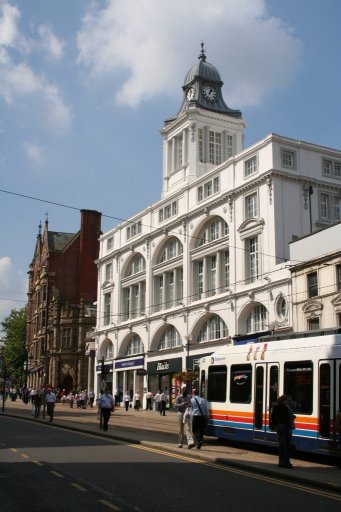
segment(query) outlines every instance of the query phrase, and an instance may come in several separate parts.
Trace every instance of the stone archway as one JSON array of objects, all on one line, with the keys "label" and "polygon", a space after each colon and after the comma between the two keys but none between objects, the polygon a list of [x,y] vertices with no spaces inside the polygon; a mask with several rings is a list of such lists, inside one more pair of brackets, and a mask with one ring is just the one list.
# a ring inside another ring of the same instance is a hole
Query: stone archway
[{"label": "stone archway", "polygon": [[67,395],[68,394],[74,389],[73,379],[71,375],[66,375],[63,382],[62,387],[62,389],[65,389]]}]

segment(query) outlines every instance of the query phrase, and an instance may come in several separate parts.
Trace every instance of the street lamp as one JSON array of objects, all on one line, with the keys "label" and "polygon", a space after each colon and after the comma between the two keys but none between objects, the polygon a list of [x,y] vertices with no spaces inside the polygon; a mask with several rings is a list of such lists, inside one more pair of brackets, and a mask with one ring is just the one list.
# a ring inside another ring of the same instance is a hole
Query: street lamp
[{"label": "street lamp", "polygon": [[[104,363],[104,357],[103,355],[100,361],[98,361],[101,365],[101,394],[103,393],[105,389],[105,385],[106,375]],[[100,404],[99,405],[100,426],[100,429],[102,429],[103,424],[103,420],[101,410]]]},{"label": "street lamp", "polygon": [[5,358],[3,353],[0,353],[0,371],[3,377],[2,396],[2,411],[4,414],[5,408],[5,402],[6,396],[5,398],[6,392],[6,380],[7,374]]},{"label": "street lamp", "polygon": [[190,335],[186,336],[185,335],[186,343],[184,346],[186,349],[187,350],[186,355],[186,370],[187,372],[190,371],[189,364],[190,346],[190,344],[192,340],[192,336]]}]

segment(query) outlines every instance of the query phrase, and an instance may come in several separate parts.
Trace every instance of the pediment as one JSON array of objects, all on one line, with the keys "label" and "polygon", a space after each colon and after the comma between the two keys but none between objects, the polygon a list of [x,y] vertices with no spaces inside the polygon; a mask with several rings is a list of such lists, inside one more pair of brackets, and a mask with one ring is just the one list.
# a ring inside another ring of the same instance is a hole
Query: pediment
[{"label": "pediment", "polygon": [[308,314],[313,312],[322,311],[323,307],[323,306],[320,302],[312,300],[308,300],[304,305],[302,309],[305,314]]},{"label": "pediment", "polygon": [[250,218],[242,222],[242,223],[237,230],[240,234],[242,238],[256,234],[261,233],[263,229],[265,222],[263,218]]},{"label": "pediment", "polygon": [[339,306],[341,306],[341,293],[337,294],[331,301],[331,303],[332,303],[334,307]]},{"label": "pediment", "polygon": [[113,281],[108,281],[108,280],[104,282],[101,287],[103,288],[101,289],[110,289],[114,288],[115,284]]}]

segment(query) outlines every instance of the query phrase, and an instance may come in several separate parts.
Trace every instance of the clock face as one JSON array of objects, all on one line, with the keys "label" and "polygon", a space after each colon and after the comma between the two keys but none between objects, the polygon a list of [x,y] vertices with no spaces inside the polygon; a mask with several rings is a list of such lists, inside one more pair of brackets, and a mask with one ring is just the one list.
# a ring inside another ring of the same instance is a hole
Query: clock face
[{"label": "clock face", "polygon": [[195,92],[193,87],[191,87],[187,92],[186,98],[188,102],[194,98],[194,94]]},{"label": "clock face", "polygon": [[211,101],[212,101],[216,98],[217,94],[213,86],[209,85],[205,85],[203,89],[203,93],[204,97]]}]

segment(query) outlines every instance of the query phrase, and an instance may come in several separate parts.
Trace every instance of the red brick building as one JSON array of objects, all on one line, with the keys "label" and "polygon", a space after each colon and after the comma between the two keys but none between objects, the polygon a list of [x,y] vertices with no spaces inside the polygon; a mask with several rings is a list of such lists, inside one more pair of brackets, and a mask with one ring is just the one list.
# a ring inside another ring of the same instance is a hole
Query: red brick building
[{"label": "red brick building", "polygon": [[99,237],[101,233],[101,213],[89,210],[81,210],[81,225],[78,233],[50,232],[46,220],[43,235],[39,229],[33,260],[29,268],[27,344],[28,356],[28,387],[36,387],[49,384],[56,388],[71,390],[86,389],[88,385],[89,357],[85,354],[86,334],[96,323],[96,316],[93,304],[97,296],[97,268],[95,261],[99,255]]}]

